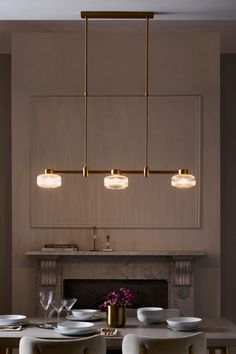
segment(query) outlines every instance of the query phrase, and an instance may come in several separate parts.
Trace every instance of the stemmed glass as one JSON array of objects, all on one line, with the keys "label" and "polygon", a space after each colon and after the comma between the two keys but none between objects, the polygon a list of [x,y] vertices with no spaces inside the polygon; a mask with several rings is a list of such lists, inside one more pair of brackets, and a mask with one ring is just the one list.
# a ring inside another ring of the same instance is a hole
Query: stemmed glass
[{"label": "stemmed glass", "polygon": [[65,300],[63,299],[59,299],[61,300],[52,300],[52,305],[54,309],[57,313],[57,323],[59,323],[60,318],[60,314],[62,310],[65,305]]},{"label": "stemmed glass", "polygon": [[64,307],[66,308],[67,312],[67,316],[69,316],[70,312],[71,309],[77,300],[77,298],[65,298],[64,301],[65,299],[65,303]]},{"label": "stemmed glass", "polygon": [[53,293],[53,291],[39,291],[39,297],[40,303],[44,310],[44,324],[42,326],[43,328],[47,328],[50,327],[47,323],[47,311],[52,301]]}]

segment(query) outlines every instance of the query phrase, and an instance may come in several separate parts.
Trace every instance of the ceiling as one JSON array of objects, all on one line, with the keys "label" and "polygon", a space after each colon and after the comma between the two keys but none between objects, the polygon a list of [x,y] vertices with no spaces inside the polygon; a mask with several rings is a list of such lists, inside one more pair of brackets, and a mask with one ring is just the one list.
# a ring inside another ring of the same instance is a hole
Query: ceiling
[{"label": "ceiling", "polygon": [[[65,31],[73,31],[78,29],[80,25],[80,11],[152,11],[156,13],[154,20],[153,30],[158,31],[192,31],[219,32],[221,36],[221,52],[232,53],[236,53],[236,0],[118,0],[23,0],[0,0],[0,52],[10,52],[10,37],[12,32],[33,32],[46,31],[50,32]],[[131,23],[136,25],[135,21]]]},{"label": "ceiling", "polygon": [[0,0],[0,20],[76,20],[80,19],[80,12],[88,10],[93,11],[153,11],[159,13],[158,20],[236,20],[236,0],[118,0],[42,0],[38,1],[32,0]]}]

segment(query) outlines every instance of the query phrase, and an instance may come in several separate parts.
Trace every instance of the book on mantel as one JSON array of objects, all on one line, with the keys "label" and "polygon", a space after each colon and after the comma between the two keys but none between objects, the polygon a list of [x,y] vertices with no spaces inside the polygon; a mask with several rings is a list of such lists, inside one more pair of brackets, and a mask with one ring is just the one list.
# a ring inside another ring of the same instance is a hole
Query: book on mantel
[{"label": "book on mantel", "polygon": [[44,251],[52,251],[56,252],[60,251],[64,252],[63,251],[69,252],[74,251],[79,251],[79,249],[78,244],[45,244],[44,247],[43,246],[41,250]]}]

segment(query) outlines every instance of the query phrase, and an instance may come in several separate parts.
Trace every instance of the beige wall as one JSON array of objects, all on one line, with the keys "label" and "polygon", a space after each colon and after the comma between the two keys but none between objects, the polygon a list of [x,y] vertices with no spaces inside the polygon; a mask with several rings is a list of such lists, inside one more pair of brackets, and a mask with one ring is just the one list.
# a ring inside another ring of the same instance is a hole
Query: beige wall
[{"label": "beige wall", "polygon": [[0,295],[0,313],[9,313],[11,310],[11,234],[11,57],[7,54],[1,54],[0,57],[0,162],[1,166],[0,181],[0,282],[1,286]]},{"label": "beige wall", "polygon": [[[220,311],[220,160],[219,111],[219,39],[217,34],[211,33],[159,33],[151,32],[150,67],[150,95],[194,95],[202,97],[201,116],[201,170],[196,172],[200,175],[199,195],[201,221],[200,228],[164,228],[142,229],[138,227],[129,229],[111,228],[98,230],[98,247],[103,249],[105,233],[109,232],[112,240],[112,247],[117,250],[201,250],[208,253],[208,258],[196,262],[196,291],[195,308],[198,315],[218,315]],[[31,228],[30,209],[32,205],[30,165],[31,161],[30,140],[30,96],[52,96],[83,95],[82,36],[75,34],[18,34],[13,37],[12,49],[13,63],[13,90],[12,139],[13,161],[13,311],[33,313],[35,309],[35,285],[36,263],[23,255],[25,251],[39,248],[46,242],[79,242],[81,249],[91,249],[91,229],[81,229],[73,227]],[[133,32],[115,34],[97,33],[91,40],[89,86],[91,93],[113,93],[138,94],[143,92],[143,76],[137,74],[143,71],[142,58],[142,34]],[[161,202],[156,201],[150,206],[158,211],[161,207]],[[102,56],[99,60],[97,54],[103,46]],[[185,144],[184,134],[186,132],[183,126],[183,138],[180,143]],[[126,53],[121,59],[120,52]]]}]

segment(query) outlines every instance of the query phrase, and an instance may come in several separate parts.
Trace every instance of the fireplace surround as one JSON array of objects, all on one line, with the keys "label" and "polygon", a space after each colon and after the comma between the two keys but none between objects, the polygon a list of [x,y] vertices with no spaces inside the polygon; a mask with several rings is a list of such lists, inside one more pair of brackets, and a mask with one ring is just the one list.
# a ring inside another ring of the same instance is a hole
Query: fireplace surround
[{"label": "fireplace surround", "polygon": [[[166,292],[161,295],[165,300],[156,299],[158,303],[154,303],[155,299],[149,300],[151,305],[172,308],[179,308],[183,315],[194,315],[194,270],[196,258],[206,254],[200,251],[186,252],[128,252],[87,252],[83,251],[75,252],[52,252],[30,251],[25,254],[38,260],[38,270],[37,291],[41,288],[53,289],[55,296],[61,297],[66,296],[74,296],[74,293],[68,291],[68,284],[78,281],[84,283],[84,291],[86,295],[86,283],[93,281],[95,288],[98,281],[104,281],[108,287],[103,289],[106,291],[109,287],[109,281],[111,286],[109,290],[111,290],[117,280],[117,288],[122,284],[128,287],[133,283],[139,286],[139,293],[144,287],[146,292],[150,285],[150,292],[153,291],[151,286],[157,286],[158,282],[166,285]],[[86,307],[90,303],[85,303],[78,307]],[[141,306],[142,299],[136,306]],[[37,312],[41,309],[37,308]],[[96,306],[97,304],[90,305]]]}]

